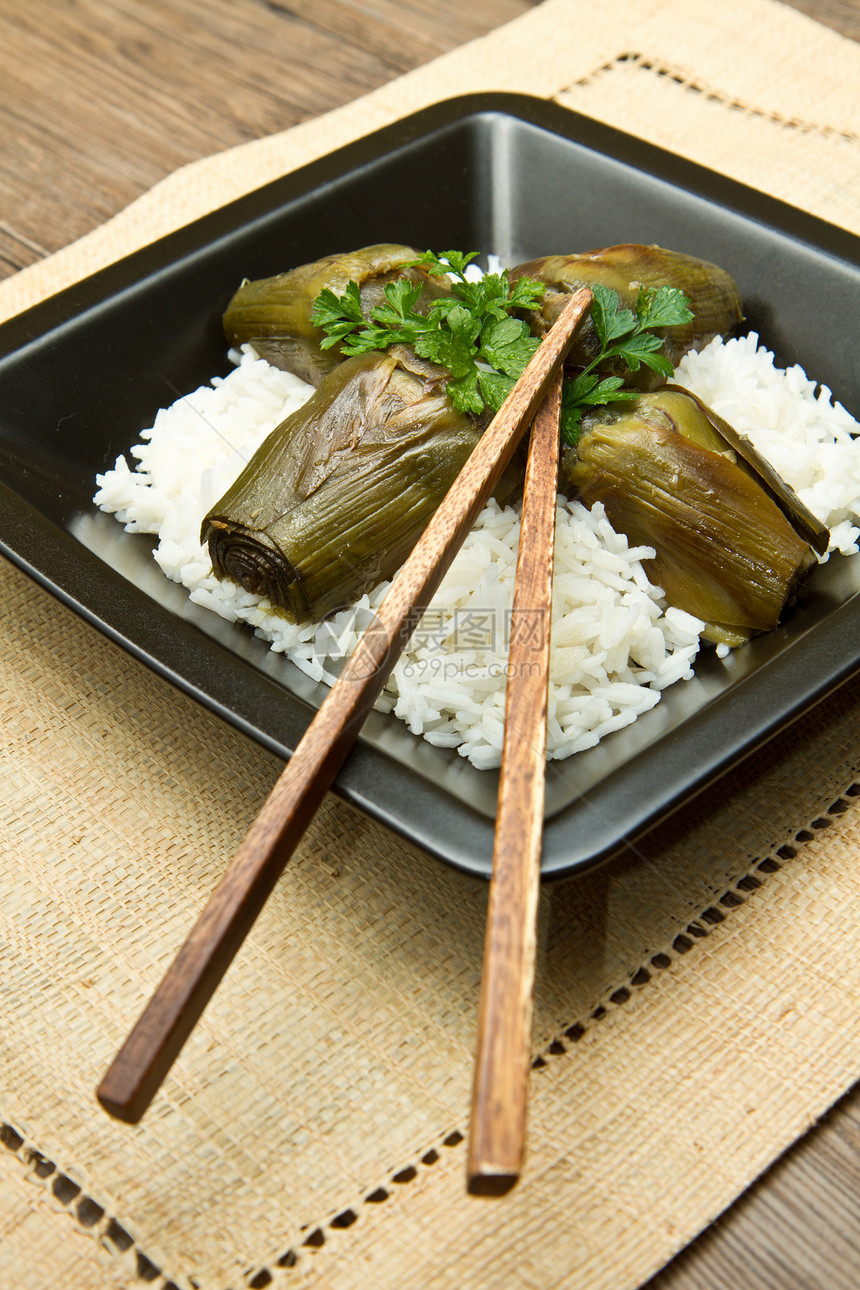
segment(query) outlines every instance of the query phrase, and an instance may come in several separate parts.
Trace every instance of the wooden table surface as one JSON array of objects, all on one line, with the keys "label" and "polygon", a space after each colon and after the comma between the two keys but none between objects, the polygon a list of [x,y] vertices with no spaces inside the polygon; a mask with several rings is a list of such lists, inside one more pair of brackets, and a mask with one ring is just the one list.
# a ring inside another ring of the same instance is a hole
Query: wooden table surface
[{"label": "wooden table surface", "polygon": [[[0,0],[0,278],[32,263],[91,230],[181,164],[288,127],[347,102],[534,7],[534,0],[315,0],[27,0]],[[860,1285],[860,1089],[856,1089],[782,1159],[715,1224],[648,1284],[647,1290],[852,1290]],[[852,39],[860,40],[859,0],[788,0],[794,6]]]}]

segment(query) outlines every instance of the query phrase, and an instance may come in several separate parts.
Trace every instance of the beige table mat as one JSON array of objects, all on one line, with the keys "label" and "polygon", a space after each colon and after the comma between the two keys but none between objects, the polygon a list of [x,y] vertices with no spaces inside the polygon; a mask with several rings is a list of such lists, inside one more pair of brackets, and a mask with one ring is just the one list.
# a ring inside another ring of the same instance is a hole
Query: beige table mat
[{"label": "beige table mat", "polygon": [[[135,1283],[219,1290],[239,1286],[434,1287],[468,1290],[635,1287],[699,1231],[860,1074],[854,860],[858,850],[860,683],[845,688],[630,855],[577,883],[543,892],[528,1174],[510,1197],[491,1203],[464,1197],[464,1145],[486,895],[333,798],[329,799],[147,1117],[134,1129],[112,1123],[95,1106],[92,1090],[278,773],[278,762],[153,676],[8,566],[2,568],[3,841],[0,859],[3,1025],[0,1049],[0,1285],[91,1290]],[[549,0],[521,20],[325,118],[184,169],[85,240],[0,285],[0,315],[7,315],[214,205],[426,103],[471,89],[514,89],[547,96],[624,127],[860,231],[860,49],[769,0],[716,3]]]}]

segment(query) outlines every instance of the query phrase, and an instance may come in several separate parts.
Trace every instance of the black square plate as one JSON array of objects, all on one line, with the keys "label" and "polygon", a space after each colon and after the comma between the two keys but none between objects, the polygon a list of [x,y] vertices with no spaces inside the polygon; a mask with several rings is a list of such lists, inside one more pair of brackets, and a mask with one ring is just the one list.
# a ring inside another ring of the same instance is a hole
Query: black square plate
[{"label": "black square plate", "polygon": [[[860,312],[860,239],[750,189],[540,99],[500,94],[463,97],[429,108],[235,201],[0,326],[0,549],[77,611],[157,671],[272,750],[288,757],[325,693],[250,633],[194,606],[153,564],[148,538],[129,535],[92,505],[95,477],[136,441],[159,407],[229,369],[220,328],[220,313],[242,277],[263,277],[330,252],[385,241],[495,253],[506,263],[625,241],[654,242],[720,263],[739,283],[749,322],[783,365],[798,362],[851,410],[860,410],[860,357],[849,333]],[[722,661],[703,650],[694,680],[669,689],[655,709],[588,752],[548,768],[544,871],[547,877],[567,876],[611,856],[847,678],[857,667],[860,557],[830,559],[782,627]],[[409,734],[394,718],[373,714],[337,782],[342,796],[454,866],[477,877],[489,875],[497,778]]]}]

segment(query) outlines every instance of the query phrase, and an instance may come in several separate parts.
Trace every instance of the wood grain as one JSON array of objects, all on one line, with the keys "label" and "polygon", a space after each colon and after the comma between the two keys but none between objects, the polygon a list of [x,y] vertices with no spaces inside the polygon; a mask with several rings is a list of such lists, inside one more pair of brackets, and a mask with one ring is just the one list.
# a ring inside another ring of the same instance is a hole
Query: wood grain
[{"label": "wood grain", "polygon": [[719,1290],[738,1287],[748,1290],[855,1290],[860,1283],[860,1091],[855,1089],[838,1103],[817,1127],[781,1158],[776,1164],[703,1234],[641,1290]]},{"label": "wood grain", "polygon": [[552,584],[560,437],[561,375],[553,383],[532,430],[527,460],[510,634],[503,748],[488,911],[467,1166],[467,1185],[471,1193],[503,1195],[520,1177],[524,1158],[537,930],[536,926],[543,830]]},{"label": "wood grain", "polygon": [[856,0],[783,0],[787,3],[815,20],[845,36],[860,41],[860,3]]},{"label": "wood grain", "polygon": [[532,8],[538,0],[474,0],[466,6],[447,0],[225,0],[53,0],[0,1],[0,278],[33,262],[90,231],[172,171],[190,161],[286,128],[336,107]]},{"label": "wood grain", "polygon": [[96,1094],[100,1103],[112,1116],[134,1124],[143,1115],[237,952],[344,761],[396,661],[454,557],[510,461],[560,367],[593,297],[585,288],[574,294],[474,449],[407,560],[400,569],[370,625],[307,730],[198,921],[105,1076]]}]

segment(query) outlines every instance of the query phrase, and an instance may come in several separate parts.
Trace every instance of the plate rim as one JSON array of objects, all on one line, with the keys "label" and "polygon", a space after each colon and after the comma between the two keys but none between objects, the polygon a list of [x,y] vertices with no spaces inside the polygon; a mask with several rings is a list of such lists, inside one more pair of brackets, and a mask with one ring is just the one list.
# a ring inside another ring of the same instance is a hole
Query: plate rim
[{"label": "plate rim", "polygon": [[[656,167],[661,179],[844,260],[860,266],[860,238],[847,230],[649,142],[537,96],[496,91],[455,96],[430,105],[368,133],[263,184],[112,262],[0,323],[0,360],[5,360],[131,286],[240,227],[260,202],[294,188],[291,201],[392,152],[391,143],[403,148],[439,130],[485,116],[504,116],[543,129],[640,170]],[[0,552],[81,617],[138,660],[257,743],[282,757],[293,751],[246,716],[229,708],[206,688],[196,669],[180,672],[145,645],[153,633],[139,624],[143,644],[96,613],[86,602],[81,582],[89,561],[96,562],[101,576],[126,600],[132,587],[151,613],[153,602],[103,561],[2,483],[0,487]],[[601,849],[566,864],[553,850],[544,862],[543,879],[572,878],[612,858],[670,816],[707,784],[712,784],[860,669],[860,659],[847,660],[860,618],[860,602],[855,594],[832,615],[840,666],[827,670],[815,649],[814,631],[791,644],[792,659],[805,665],[805,690],[770,719],[762,721],[741,748],[715,750],[699,731],[710,705],[686,720],[683,728],[705,755],[705,762],[686,758],[678,770],[674,792],[649,813],[632,807],[631,796],[641,789],[641,756],[633,759],[639,771],[629,775],[621,824]],[[337,795],[456,870],[480,881],[489,878],[493,820],[476,814],[466,840],[480,836],[484,858],[477,864],[440,842],[424,819],[427,805],[438,804],[438,787],[368,743],[355,747],[333,788]],[[379,795],[379,775],[394,766],[407,782],[419,817],[404,821],[388,794]],[[50,572],[27,559],[26,541],[13,539],[19,530],[24,538],[42,527],[58,550],[58,569]],[[723,724],[730,723],[745,704],[744,681],[719,697]],[[283,686],[234,655],[260,690],[285,698]],[[555,843],[568,806],[546,819],[545,836]],[[303,729],[315,709],[297,695],[288,695],[300,710]],[[225,648],[198,633],[195,644],[205,641],[204,655]],[[593,143],[601,138],[612,143],[612,151]],[[455,814],[462,817],[467,804],[457,802]],[[630,833],[622,821],[638,818]]]}]

